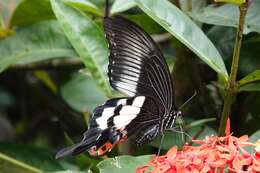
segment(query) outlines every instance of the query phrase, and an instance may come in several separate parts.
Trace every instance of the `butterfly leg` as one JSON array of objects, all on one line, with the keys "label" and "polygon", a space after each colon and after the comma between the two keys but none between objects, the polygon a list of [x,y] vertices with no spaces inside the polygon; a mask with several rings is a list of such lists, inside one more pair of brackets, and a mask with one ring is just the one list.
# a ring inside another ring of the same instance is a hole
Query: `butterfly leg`
[{"label": "butterfly leg", "polygon": [[180,130],[181,132],[182,142],[185,143],[185,138],[184,131],[182,127],[182,125],[179,125]]},{"label": "butterfly leg", "polygon": [[163,143],[164,137],[164,133],[162,131],[161,135],[160,144],[158,149],[157,156],[159,156],[160,155],[161,149]]},{"label": "butterfly leg", "polygon": [[[183,137],[184,136],[188,137],[189,140],[192,140],[192,138],[188,133],[184,131],[182,127],[179,128],[182,130],[176,130],[176,126],[175,128],[165,129],[168,131],[175,132],[173,133],[178,133],[182,134],[182,138],[182,139],[186,139]],[[184,142],[186,141],[184,140],[183,140]]]}]

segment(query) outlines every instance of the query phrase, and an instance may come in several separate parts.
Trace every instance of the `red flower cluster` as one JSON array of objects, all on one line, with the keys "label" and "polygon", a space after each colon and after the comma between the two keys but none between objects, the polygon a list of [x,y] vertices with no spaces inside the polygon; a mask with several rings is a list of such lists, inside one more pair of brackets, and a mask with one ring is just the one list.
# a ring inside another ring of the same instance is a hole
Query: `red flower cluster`
[{"label": "red flower cluster", "polygon": [[[234,173],[260,173],[260,141],[255,144],[248,142],[248,136],[243,136],[239,138],[232,136],[228,132],[226,136],[222,137],[214,136],[207,137],[203,140],[193,140],[194,143],[198,144],[198,146],[193,146],[185,145],[181,151],[178,151],[176,146],[172,147],[167,153],[166,155],[160,156],[156,156],[143,167],[137,168],[136,173],[199,173],[221,173],[225,172]],[[253,146],[255,147],[253,155],[247,152],[245,148],[247,146]]]}]

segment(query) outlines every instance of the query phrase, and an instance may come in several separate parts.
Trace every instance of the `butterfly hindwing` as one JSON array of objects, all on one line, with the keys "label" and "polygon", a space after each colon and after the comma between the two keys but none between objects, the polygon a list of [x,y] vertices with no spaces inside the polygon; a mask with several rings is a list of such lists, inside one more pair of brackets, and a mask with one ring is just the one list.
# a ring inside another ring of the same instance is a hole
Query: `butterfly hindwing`
[{"label": "butterfly hindwing", "polygon": [[[84,134],[82,141],[78,143],[71,147],[66,148],[57,153],[57,158],[70,154],[74,155],[86,150],[93,156],[99,156],[104,154],[112,149],[116,145],[127,139],[128,137],[133,135],[140,131],[144,125],[154,124],[158,124],[159,119],[156,117],[160,110],[155,110],[156,103],[151,98],[143,96],[138,96],[134,97],[129,97],[112,99],[107,101],[102,105],[96,108],[93,112],[91,119],[89,128]],[[149,106],[153,106],[155,114],[151,113]]]},{"label": "butterfly hindwing", "polygon": [[146,123],[147,124],[155,119],[158,123],[159,118],[158,115],[161,111],[158,106],[155,100],[149,97],[145,96],[137,96],[135,97],[129,97],[113,99],[109,100],[102,105],[96,108],[93,112],[90,123],[90,129],[95,128],[103,129],[104,130],[108,128],[121,129],[125,130],[128,127],[132,125],[137,125]]}]

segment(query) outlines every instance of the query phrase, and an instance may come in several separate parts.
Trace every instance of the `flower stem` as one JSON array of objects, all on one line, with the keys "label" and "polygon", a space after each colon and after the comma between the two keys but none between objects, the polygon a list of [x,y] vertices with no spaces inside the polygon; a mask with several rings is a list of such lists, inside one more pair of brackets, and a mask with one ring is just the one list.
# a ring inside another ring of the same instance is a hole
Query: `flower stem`
[{"label": "flower stem", "polygon": [[237,84],[236,80],[238,67],[240,54],[242,40],[244,27],[245,19],[246,16],[249,3],[248,0],[247,1],[239,6],[240,15],[239,20],[239,24],[237,30],[235,44],[233,54],[232,65],[231,67],[230,78],[227,84],[226,89],[224,101],[224,105],[221,118],[219,129],[219,133],[220,135],[224,135],[225,133],[226,122],[229,116],[231,111],[231,107],[237,92]]}]

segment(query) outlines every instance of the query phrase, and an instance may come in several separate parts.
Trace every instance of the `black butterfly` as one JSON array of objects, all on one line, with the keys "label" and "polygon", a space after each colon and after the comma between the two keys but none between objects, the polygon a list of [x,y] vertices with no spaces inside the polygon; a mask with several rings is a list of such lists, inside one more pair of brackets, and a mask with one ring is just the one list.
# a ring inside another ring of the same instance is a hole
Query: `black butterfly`
[{"label": "black butterfly", "polygon": [[166,129],[172,127],[176,118],[182,113],[175,108],[173,101],[173,87],[170,73],[164,57],[152,38],[138,26],[132,22],[122,17],[104,17],[104,25],[107,41],[108,39],[110,53],[108,71],[109,82],[113,88],[129,96],[129,97],[116,98],[108,100],[102,105],[97,107],[94,111],[89,125],[89,129],[84,133],[84,137],[81,142],[70,147],[62,150],[57,153],[57,158],[70,154],[75,155],[87,150],[92,156],[100,156],[111,150],[114,146],[125,140],[130,136],[134,136],[137,144],[139,145],[150,142],[160,133]]}]

